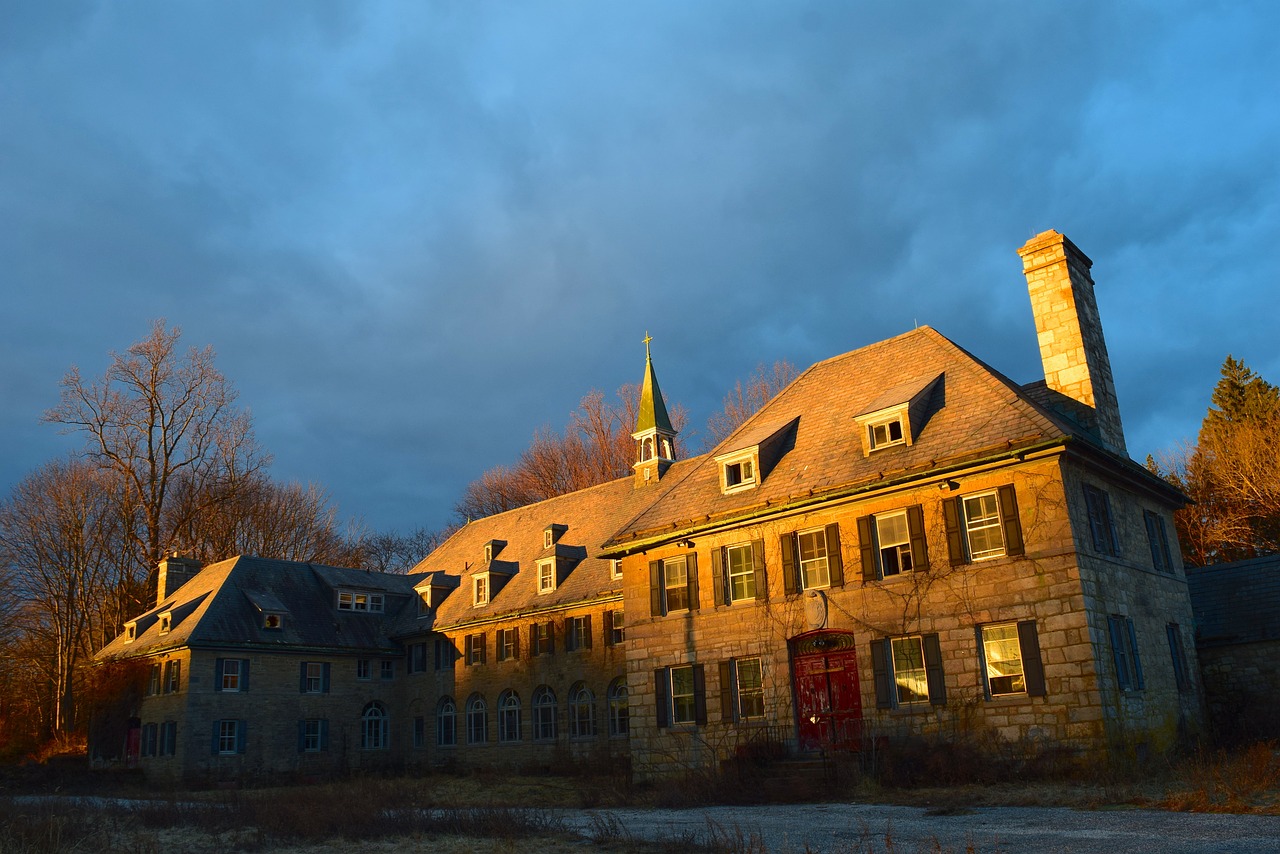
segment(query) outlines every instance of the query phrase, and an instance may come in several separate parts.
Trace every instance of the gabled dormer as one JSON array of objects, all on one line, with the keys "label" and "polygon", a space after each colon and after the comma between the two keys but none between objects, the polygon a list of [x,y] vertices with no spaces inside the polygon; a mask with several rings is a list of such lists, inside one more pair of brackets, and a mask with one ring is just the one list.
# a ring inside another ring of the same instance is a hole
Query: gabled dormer
[{"label": "gabled dormer", "polygon": [[924,383],[917,381],[897,386],[881,394],[861,413],[855,416],[864,456],[897,446],[910,446],[916,441],[928,420],[941,404],[944,375],[940,374]]},{"label": "gabled dormer", "polygon": [[543,532],[543,550],[551,549],[560,542],[560,538],[569,530],[567,525],[553,523],[547,526]]},{"label": "gabled dormer", "polygon": [[455,576],[448,575],[442,572],[436,572],[428,575],[414,586],[414,591],[419,595],[419,616],[427,616],[435,611],[449,594],[460,586],[461,580]]},{"label": "gabled dormer", "polygon": [[473,607],[482,607],[488,605],[518,570],[518,563],[503,561],[494,561],[470,575],[471,595],[471,603]]},{"label": "gabled dormer", "polygon": [[244,590],[245,595],[256,610],[258,618],[258,622],[262,629],[269,631],[278,631],[284,628],[287,609],[282,601],[272,593],[255,590]]},{"label": "gabled dormer", "polygon": [[744,431],[725,444],[732,449],[713,457],[719,472],[720,488],[724,495],[753,489],[764,480],[780,458],[794,443],[795,432],[799,421],[798,416],[781,425],[767,424]]},{"label": "gabled dormer", "polygon": [[642,385],[636,427],[632,435],[637,443],[637,460],[633,467],[635,474],[634,484],[637,488],[652,483],[656,483],[675,460],[674,444],[677,433],[671,424],[653,367],[649,347],[651,337],[647,336],[644,340],[646,348],[646,367]]},{"label": "gabled dormer", "polygon": [[507,543],[503,540],[496,539],[492,539],[484,544],[483,563],[487,565],[495,560]]}]

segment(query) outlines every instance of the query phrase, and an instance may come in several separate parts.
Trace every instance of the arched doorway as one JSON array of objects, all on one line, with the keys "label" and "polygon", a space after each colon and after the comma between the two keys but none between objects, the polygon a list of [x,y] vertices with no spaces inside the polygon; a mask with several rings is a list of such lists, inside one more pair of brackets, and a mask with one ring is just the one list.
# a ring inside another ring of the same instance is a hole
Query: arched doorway
[{"label": "arched doorway", "polygon": [[861,700],[855,639],[853,633],[833,631],[815,631],[795,637],[789,642],[792,660],[793,687],[800,749],[807,751],[826,749],[857,750],[861,739]]}]

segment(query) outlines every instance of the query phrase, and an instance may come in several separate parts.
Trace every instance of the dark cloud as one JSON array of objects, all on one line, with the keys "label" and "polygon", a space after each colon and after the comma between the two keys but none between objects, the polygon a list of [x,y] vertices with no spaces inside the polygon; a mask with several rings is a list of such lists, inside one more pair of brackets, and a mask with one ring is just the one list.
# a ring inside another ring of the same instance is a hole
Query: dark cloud
[{"label": "dark cloud", "polygon": [[1015,248],[1039,230],[1058,227],[1091,255],[1132,451],[1136,458],[1193,435],[1227,351],[1280,381],[1267,319],[1274,310],[1280,111],[1271,81],[1280,77],[1271,7],[1113,4],[399,4],[327,3],[23,5],[0,30],[0,245],[7,310],[0,316],[5,484],[71,445],[37,419],[57,398],[57,379],[74,362],[91,375],[164,315],[194,344],[213,343],[274,457],[277,477],[323,483],[346,512],[378,528],[440,525],[463,484],[486,468],[512,460],[539,425],[561,426],[583,393],[639,380],[644,332],[651,331],[663,389],[701,425],[734,380],[780,357],[801,365],[928,323],[1020,382],[1038,376],[1038,354]]}]

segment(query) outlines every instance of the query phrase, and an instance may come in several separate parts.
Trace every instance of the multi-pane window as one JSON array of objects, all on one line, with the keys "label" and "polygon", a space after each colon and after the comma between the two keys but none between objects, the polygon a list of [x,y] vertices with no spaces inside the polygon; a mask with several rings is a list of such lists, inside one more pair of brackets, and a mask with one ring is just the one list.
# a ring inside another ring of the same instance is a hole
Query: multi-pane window
[{"label": "multi-pane window", "polygon": [[671,721],[673,725],[693,724],[697,721],[695,683],[693,666],[670,667],[670,677]]},{"label": "multi-pane window", "polygon": [[581,649],[590,649],[592,644],[590,615],[567,617],[565,623],[565,651],[571,651]]},{"label": "multi-pane window", "polygon": [[303,672],[302,679],[302,689],[304,693],[322,693],[324,686],[324,665],[320,662],[303,662],[302,667]]},{"label": "multi-pane window", "polygon": [[522,737],[521,728],[521,705],[519,697],[514,691],[506,690],[499,698],[498,712],[499,740],[503,742],[511,742],[520,741]]},{"label": "multi-pane window", "polygon": [[893,686],[897,705],[903,705],[927,702],[929,698],[928,683],[924,657],[922,638],[918,636],[894,638],[890,645],[892,660]]},{"label": "multi-pane window", "polygon": [[356,663],[356,675],[358,680],[367,680],[371,678],[371,662],[367,659],[358,659]]},{"label": "multi-pane window", "polygon": [[376,613],[382,612],[384,607],[384,594],[359,591],[338,591],[338,609],[350,611]]},{"label": "multi-pane window", "polygon": [[756,599],[756,587],[755,570],[752,544],[746,543],[727,547],[724,554],[726,573],[728,601],[732,602]]},{"label": "multi-pane window", "polygon": [[620,610],[606,612],[606,643],[609,645],[618,645],[623,643],[625,639],[625,613]]},{"label": "multi-pane window", "polygon": [[464,640],[466,656],[466,664],[469,666],[484,664],[486,660],[486,639],[483,633],[465,635]]},{"label": "multi-pane window", "polygon": [[554,644],[553,625],[550,621],[546,623],[536,623],[532,625],[530,630],[533,638],[533,655],[548,655],[554,653]]},{"label": "multi-pane window", "polygon": [[1167,531],[1163,517],[1155,512],[1147,510],[1144,513],[1144,520],[1148,536],[1153,565],[1157,571],[1169,573],[1173,571],[1173,564],[1168,542]]},{"label": "multi-pane window", "polygon": [[390,680],[394,679],[394,660],[382,660],[380,663],[380,675],[383,680]]},{"label": "multi-pane window", "polygon": [[217,753],[222,754],[234,754],[238,752],[239,746],[239,721],[233,720],[221,720],[216,723],[217,728]]},{"label": "multi-pane window", "polygon": [[219,659],[219,682],[220,690],[231,692],[245,690],[247,679],[248,661],[239,659]]},{"label": "multi-pane window", "polygon": [[830,586],[830,572],[825,528],[821,528],[798,533],[797,538],[801,582],[804,589],[826,588]]},{"label": "multi-pane window", "polygon": [[1091,539],[1094,550],[1104,554],[1119,555],[1119,548],[1108,493],[1086,483],[1084,490]]},{"label": "multi-pane window", "polygon": [[995,491],[964,497],[962,502],[964,515],[965,529],[971,559],[976,561],[1005,555],[1005,544],[1001,524],[999,500]]},{"label": "multi-pane window", "polygon": [[155,756],[157,752],[157,724],[153,723],[147,723],[141,727],[140,756],[147,757]]},{"label": "multi-pane window", "polygon": [[556,588],[555,560],[540,561],[537,565],[537,577],[538,591],[540,594],[553,592]]},{"label": "multi-pane window", "polygon": [[725,464],[724,469],[724,483],[726,492],[737,488],[743,488],[755,484],[755,473],[754,462],[751,458]]},{"label": "multi-pane window", "polygon": [[688,571],[687,558],[667,558],[662,564],[666,611],[670,612],[689,609]]},{"label": "multi-pane window", "polygon": [[468,744],[482,744],[488,741],[487,719],[487,705],[482,695],[474,693],[468,700],[466,706],[466,727]]},{"label": "multi-pane window", "polygon": [[361,744],[363,750],[379,750],[386,749],[389,745],[389,722],[388,715],[383,705],[375,701],[367,704],[363,711],[361,719]]},{"label": "multi-pane window", "polygon": [[489,602],[488,575],[478,575],[473,577],[473,606],[480,606],[485,605]]},{"label": "multi-pane window", "polygon": [[177,721],[166,721],[159,727],[159,738],[158,755],[163,756],[172,756],[176,754],[177,734]]},{"label": "multi-pane window", "polygon": [[609,726],[609,736],[614,737],[621,737],[629,734],[629,717],[628,690],[625,677],[618,677],[610,684],[608,692]]},{"label": "multi-pane window", "polygon": [[982,627],[982,649],[989,692],[992,696],[997,696],[1026,693],[1026,687],[1022,657],[1016,623]]},{"label": "multi-pane window", "polygon": [[445,637],[437,637],[434,641],[434,666],[437,671],[453,669],[457,658],[457,651],[452,641]]},{"label": "multi-pane window", "polygon": [[160,693],[162,669],[162,664],[156,663],[151,665],[149,679],[146,694],[150,696]]},{"label": "multi-pane window", "polygon": [[761,662],[759,658],[736,659],[733,670],[736,679],[737,711],[740,719],[764,718],[764,697]]},{"label": "multi-pane window", "polygon": [[595,701],[594,694],[588,689],[584,683],[578,683],[570,689],[569,702],[569,718],[570,736],[577,738],[594,737],[596,733],[595,712]]},{"label": "multi-pane window", "polygon": [[610,577],[613,579],[622,579],[623,575],[622,568],[622,561],[619,559],[612,559],[610,562]]},{"label": "multi-pane window", "polygon": [[165,666],[164,693],[176,693],[180,690],[182,661],[178,660],[170,660]]},{"label": "multi-pane window", "polygon": [[410,645],[407,657],[407,669],[409,673],[420,673],[427,671],[427,657],[426,653],[427,647],[425,643],[419,642]]},{"label": "multi-pane window", "polygon": [[518,636],[518,630],[514,628],[497,629],[497,653],[499,661],[516,659],[519,653]]},{"label": "multi-pane window", "polygon": [[548,686],[541,686],[535,692],[533,698],[533,735],[535,740],[554,740],[557,734],[556,715],[556,699],[554,694]]},{"label": "multi-pane window", "polygon": [[308,719],[301,722],[301,748],[303,752],[320,752],[322,748],[322,721],[318,719]]},{"label": "multi-pane window", "polygon": [[436,715],[437,725],[437,746],[456,746],[456,706],[450,697],[444,697],[438,702]]},{"label": "multi-pane window", "polygon": [[887,577],[914,570],[908,522],[906,511],[875,516],[876,534],[882,576]]},{"label": "multi-pane window", "polygon": [[891,419],[874,423],[868,425],[868,433],[871,450],[890,445],[899,444],[905,441],[905,435],[901,416],[897,416]]}]

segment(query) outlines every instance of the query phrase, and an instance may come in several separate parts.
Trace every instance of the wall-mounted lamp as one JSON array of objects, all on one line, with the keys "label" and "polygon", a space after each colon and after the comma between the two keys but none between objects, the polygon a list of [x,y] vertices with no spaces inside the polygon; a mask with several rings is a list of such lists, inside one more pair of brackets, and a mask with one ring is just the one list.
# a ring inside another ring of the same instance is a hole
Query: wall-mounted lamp
[{"label": "wall-mounted lamp", "polygon": [[959,489],[959,482],[952,480],[945,480],[939,484],[939,490],[945,492]]},{"label": "wall-mounted lamp", "polygon": [[684,539],[686,540],[679,541],[678,545],[682,547],[691,549],[694,548],[694,542],[690,539]]}]

